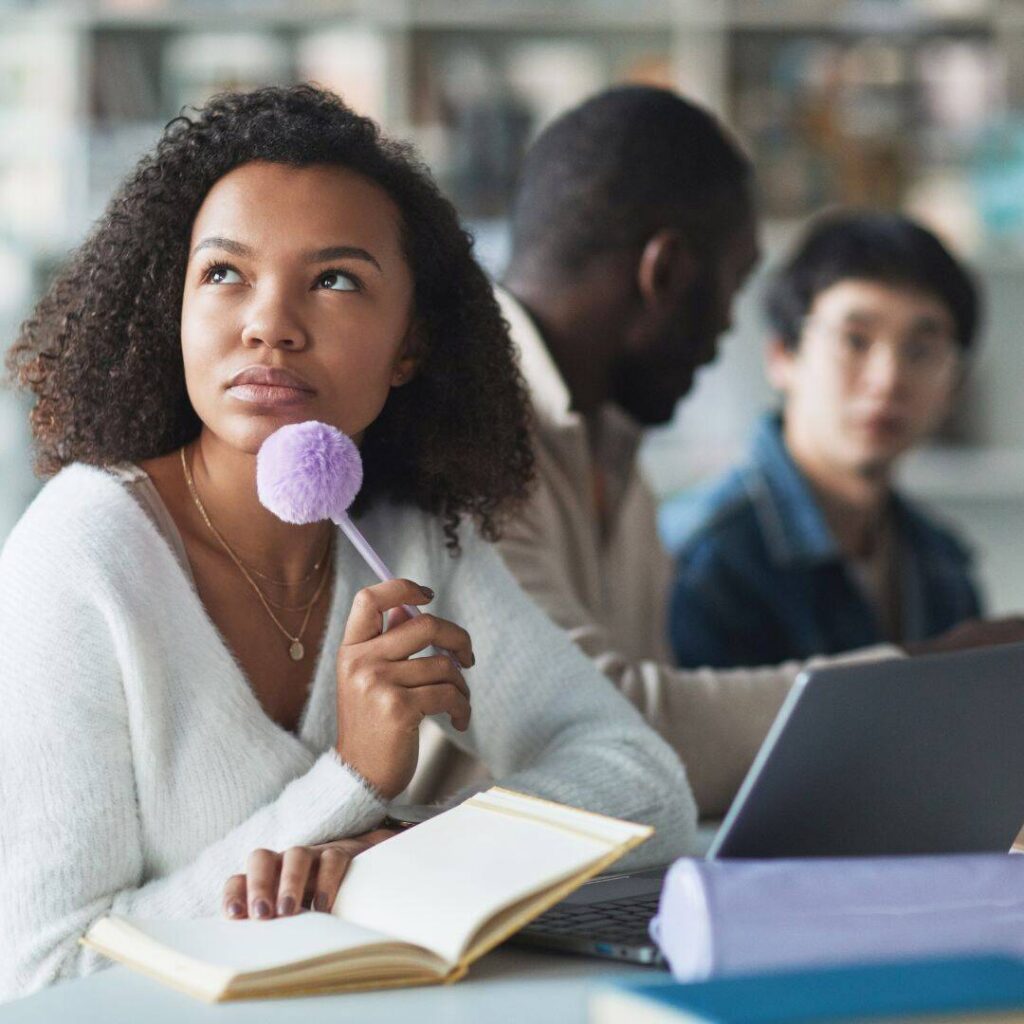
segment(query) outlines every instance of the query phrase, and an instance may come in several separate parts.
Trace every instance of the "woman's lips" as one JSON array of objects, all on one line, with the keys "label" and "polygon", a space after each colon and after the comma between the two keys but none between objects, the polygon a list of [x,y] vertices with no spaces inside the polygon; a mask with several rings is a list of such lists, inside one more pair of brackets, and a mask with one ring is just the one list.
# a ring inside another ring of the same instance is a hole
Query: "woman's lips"
[{"label": "woman's lips", "polygon": [[227,389],[227,393],[237,400],[253,405],[269,407],[280,407],[300,405],[312,399],[315,395],[311,391],[292,386],[249,383],[239,383]]},{"label": "woman's lips", "polygon": [[253,364],[235,373],[226,391],[236,399],[251,405],[277,408],[304,404],[315,395],[315,390],[296,374],[284,368]]}]

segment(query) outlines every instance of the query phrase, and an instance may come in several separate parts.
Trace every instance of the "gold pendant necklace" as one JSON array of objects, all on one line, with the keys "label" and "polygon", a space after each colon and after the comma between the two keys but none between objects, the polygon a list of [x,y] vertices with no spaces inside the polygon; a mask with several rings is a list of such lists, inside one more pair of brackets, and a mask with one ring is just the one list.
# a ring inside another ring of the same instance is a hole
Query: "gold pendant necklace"
[{"label": "gold pendant necklace", "polygon": [[325,564],[321,578],[314,594],[305,610],[305,614],[298,633],[292,636],[274,613],[267,599],[240,559],[213,524],[199,497],[183,446],[180,450],[181,463],[186,484],[190,494],[204,522],[232,560],[256,594],[272,622],[289,642],[288,653],[291,659],[297,662],[303,659],[306,649],[301,641],[314,607],[322,593],[330,573],[331,561],[330,556],[333,544],[333,531],[328,537],[327,548],[321,559]]}]

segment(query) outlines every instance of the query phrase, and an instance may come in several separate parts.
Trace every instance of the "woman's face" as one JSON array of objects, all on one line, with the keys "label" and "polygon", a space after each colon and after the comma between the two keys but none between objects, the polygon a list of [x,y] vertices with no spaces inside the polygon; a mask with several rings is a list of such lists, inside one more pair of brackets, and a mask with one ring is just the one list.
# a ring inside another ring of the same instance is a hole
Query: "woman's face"
[{"label": "woman's face", "polygon": [[324,164],[300,168],[254,161],[235,169],[213,184],[194,221],[182,304],[181,335],[187,392],[205,428],[233,449],[255,453],[268,435],[284,424],[314,419],[331,424],[358,441],[383,408],[390,389],[411,377],[415,363],[411,332],[414,282],[401,247],[399,210],[387,194],[372,181],[344,168]]}]

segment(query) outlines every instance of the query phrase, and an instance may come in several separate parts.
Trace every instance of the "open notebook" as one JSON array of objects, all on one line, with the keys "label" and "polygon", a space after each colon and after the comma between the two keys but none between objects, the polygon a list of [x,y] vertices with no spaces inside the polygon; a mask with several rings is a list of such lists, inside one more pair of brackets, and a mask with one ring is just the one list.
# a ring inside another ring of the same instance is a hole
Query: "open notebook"
[{"label": "open notebook", "polygon": [[215,1001],[456,981],[468,965],[651,835],[652,828],[586,812],[495,787],[359,855],[350,866],[331,914],[309,913],[266,921],[228,921],[223,919],[149,920],[107,917],[95,923],[82,941],[98,952],[206,1001]]}]

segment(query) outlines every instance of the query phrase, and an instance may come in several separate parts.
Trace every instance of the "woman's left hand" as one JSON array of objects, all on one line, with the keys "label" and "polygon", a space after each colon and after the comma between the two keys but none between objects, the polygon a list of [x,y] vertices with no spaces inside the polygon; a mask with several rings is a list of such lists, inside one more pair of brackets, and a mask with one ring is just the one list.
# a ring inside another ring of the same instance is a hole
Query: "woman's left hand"
[{"label": "woman's left hand", "polygon": [[232,876],[225,885],[223,907],[225,916],[232,919],[270,919],[276,916],[291,916],[306,908],[327,912],[333,905],[339,887],[353,857],[374,845],[397,834],[394,830],[381,828],[361,835],[313,846],[298,846],[281,853],[259,848],[249,856],[245,873]]}]

